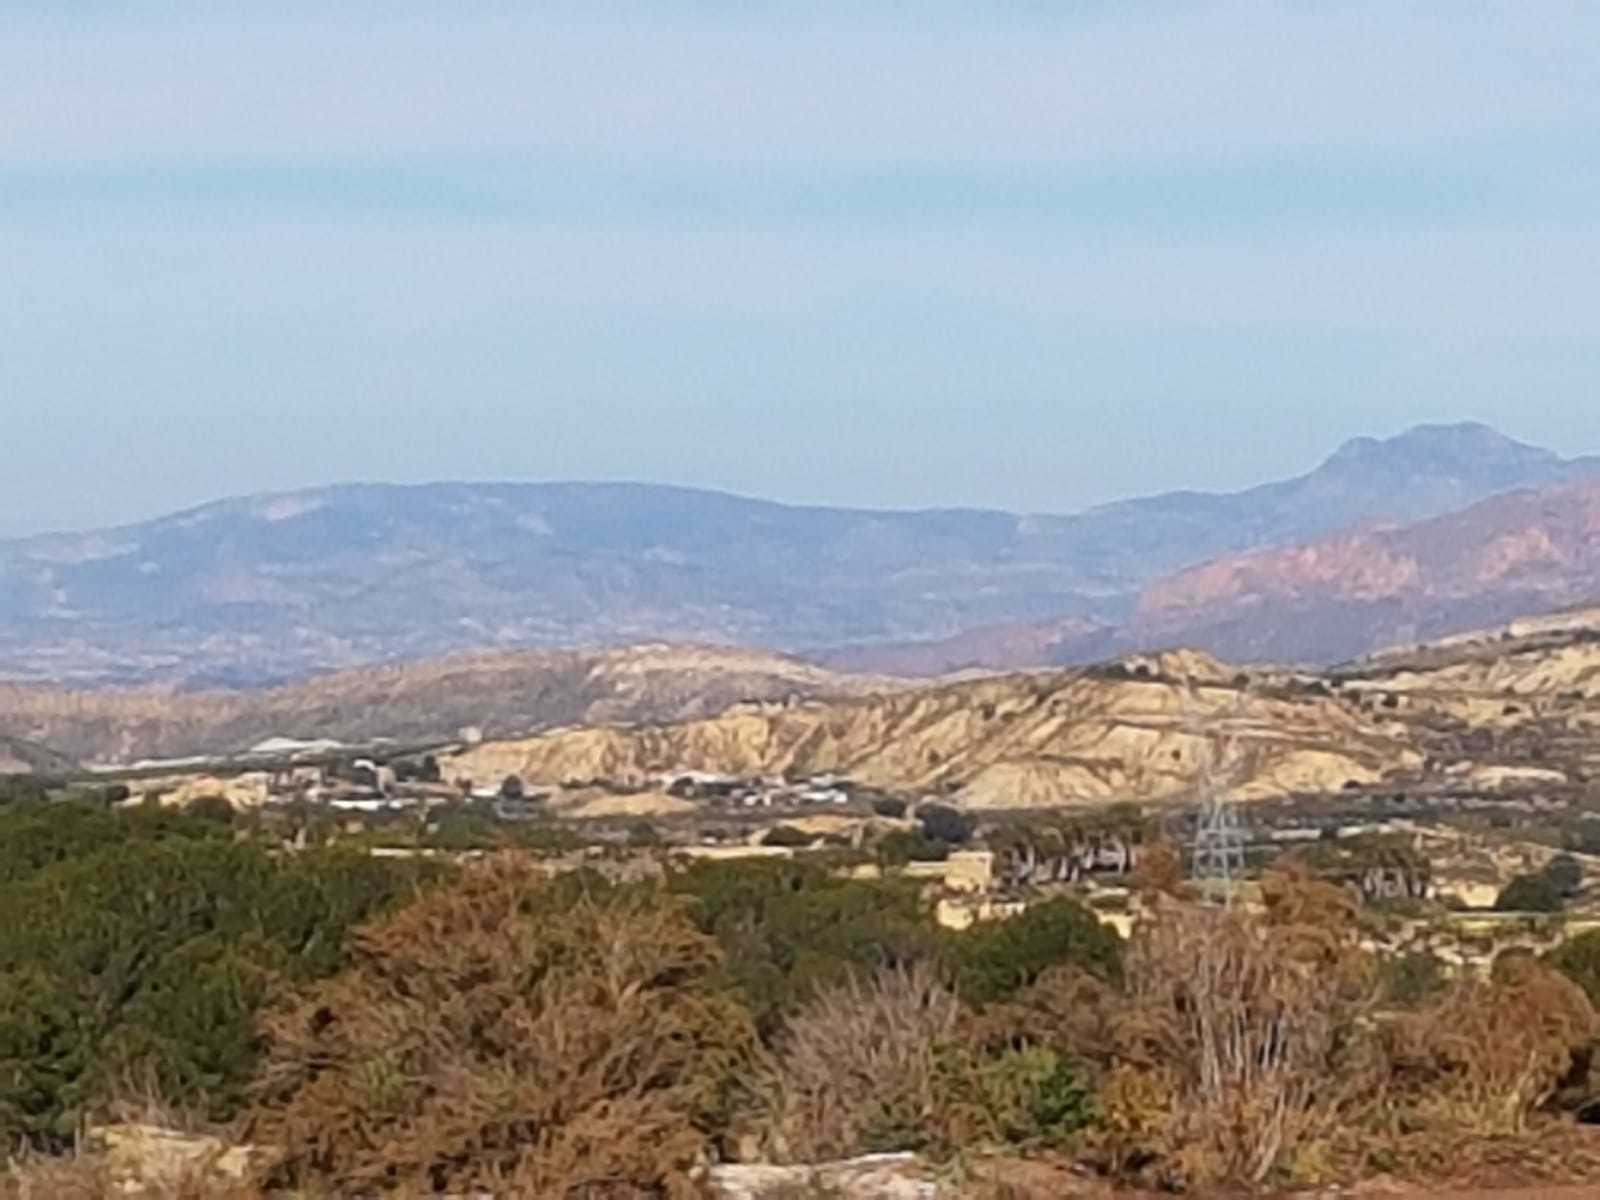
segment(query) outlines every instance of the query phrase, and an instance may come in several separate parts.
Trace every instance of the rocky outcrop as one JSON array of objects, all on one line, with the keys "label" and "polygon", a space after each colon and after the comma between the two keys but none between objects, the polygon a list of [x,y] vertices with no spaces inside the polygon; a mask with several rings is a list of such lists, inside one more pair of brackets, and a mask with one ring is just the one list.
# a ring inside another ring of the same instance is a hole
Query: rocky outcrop
[{"label": "rocky outcrop", "polygon": [[926,1168],[911,1154],[885,1154],[836,1163],[798,1166],[758,1164],[721,1165],[710,1169],[707,1180],[711,1194],[721,1200],[780,1200],[802,1196],[824,1196],[847,1200],[932,1200],[953,1195],[928,1178]]},{"label": "rocky outcrop", "polygon": [[148,1124],[126,1123],[93,1128],[88,1137],[89,1150],[103,1157],[105,1173],[119,1194],[130,1196],[160,1196],[180,1194],[222,1194],[243,1184],[263,1157],[254,1147],[228,1144],[216,1136],[185,1133]]}]

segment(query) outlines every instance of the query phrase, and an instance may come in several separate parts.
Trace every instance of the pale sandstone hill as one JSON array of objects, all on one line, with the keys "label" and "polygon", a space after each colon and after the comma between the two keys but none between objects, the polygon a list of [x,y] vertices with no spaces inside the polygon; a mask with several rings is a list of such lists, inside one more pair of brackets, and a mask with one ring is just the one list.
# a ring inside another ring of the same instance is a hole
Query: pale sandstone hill
[{"label": "pale sandstone hill", "polygon": [[490,781],[513,773],[536,783],[600,780],[637,786],[676,770],[706,770],[746,776],[846,772],[862,783],[891,789],[948,793],[969,807],[1023,807],[1180,798],[1211,782],[1247,799],[1294,791],[1327,792],[1419,767],[1421,759],[1405,726],[1285,678],[1246,685],[1229,668],[1201,654],[1171,654],[1082,671],[1028,674],[964,682],[851,700],[743,708],[717,718],[666,725],[575,729],[477,747],[444,764],[448,777]]},{"label": "pale sandstone hill", "polygon": [[903,686],[890,678],[841,674],[779,655],[722,647],[647,645],[613,650],[486,653],[343,671],[272,689],[186,692],[168,688],[66,690],[24,685],[0,685],[0,733],[47,743],[82,761],[115,762],[239,752],[272,737],[359,743],[382,736],[404,741],[454,737],[462,726],[476,726],[492,738],[560,725],[614,721],[677,720],[716,713],[739,702],[854,694]]},{"label": "pale sandstone hill", "polygon": [[1459,635],[1442,641],[1386,651],[1329,672],[1347,692],[1358,693],[1374,704],[1395,696],[1390,705],[1414,720],[1429,713],[1443,715],[1474,729],[1510,729],[1536,723],[1567,730],[1600,728],[1600,609],[1581,609],[1546,617],[1518,620],[1506,626]]}]

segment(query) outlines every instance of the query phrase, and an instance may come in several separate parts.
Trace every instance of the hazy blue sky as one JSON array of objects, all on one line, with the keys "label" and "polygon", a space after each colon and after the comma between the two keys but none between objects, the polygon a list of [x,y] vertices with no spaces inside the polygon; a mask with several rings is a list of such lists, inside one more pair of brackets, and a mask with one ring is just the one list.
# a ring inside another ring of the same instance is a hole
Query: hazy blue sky
[{"label": "hazy blue sky", "polygon": [[0,27],[0,534],[130,519],[220,495],[356,478],[633,478],[692,483],[793,500],[880,505],[971,504],[1054,511],[1170,486],[1234,487],[1308,466],[1344,437],[1468,417],[1567,452],[1600,450],[1600,4],[1576,0],[1298,3],[722,1],[163,3],[6,0]]}]

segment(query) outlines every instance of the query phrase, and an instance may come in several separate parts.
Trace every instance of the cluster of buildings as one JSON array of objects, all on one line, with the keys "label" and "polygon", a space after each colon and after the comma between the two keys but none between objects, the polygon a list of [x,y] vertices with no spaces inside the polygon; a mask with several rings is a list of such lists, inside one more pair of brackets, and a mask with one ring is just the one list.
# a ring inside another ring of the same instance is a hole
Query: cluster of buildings
[{"label": "cluster of buildings", "polygon": [[800,780],[780,778],[749,778],[698,771],[680,771],[661,777],[659,784],[667,794],[683,799],[698,801],[715,810],[797,809],[810,807],[847,805],[856,798],[854,785],[848,777],[835,774],[816,775]]}]

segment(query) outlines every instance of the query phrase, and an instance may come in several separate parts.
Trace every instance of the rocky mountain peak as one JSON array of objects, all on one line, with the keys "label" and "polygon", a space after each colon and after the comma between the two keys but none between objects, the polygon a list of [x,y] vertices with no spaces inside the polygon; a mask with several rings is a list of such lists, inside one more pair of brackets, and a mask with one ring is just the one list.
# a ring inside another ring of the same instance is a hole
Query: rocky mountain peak
[{"label": "rocky mountain peak", "polygon": [[1515,476],[1558,468],[1563,460],[1554,452],[1515,440],[1486,425],[1474,421],[1446,424],[1422,424],[1389,438],[1358,437],[1345,442],[1324,463],[1319,471],[1344,473],[1367,470],[1388,473],[1397,469],[1431,473],[1452,474],[1467,478]]}]

